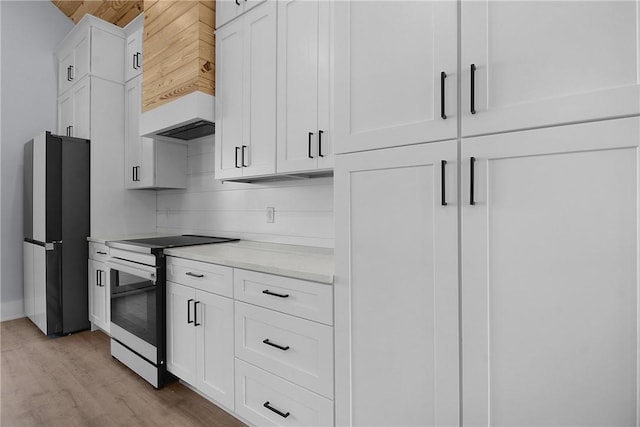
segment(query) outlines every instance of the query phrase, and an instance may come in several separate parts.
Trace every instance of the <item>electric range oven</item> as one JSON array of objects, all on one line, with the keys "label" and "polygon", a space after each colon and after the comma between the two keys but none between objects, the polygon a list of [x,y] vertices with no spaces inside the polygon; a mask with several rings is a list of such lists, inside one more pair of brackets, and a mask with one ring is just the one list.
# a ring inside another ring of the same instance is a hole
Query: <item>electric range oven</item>
[{"label": "electric range oven", "polygon": [[238,239],[191,235],[182,235],[106,242],[110,249],[110,257],[106,264],[110,275],[111,321],[110,326],[111,336],[111,354],[155,387],[160,388],[172,378],[166,369],[166,278],[164,249],[187,246],[230,242]]}]

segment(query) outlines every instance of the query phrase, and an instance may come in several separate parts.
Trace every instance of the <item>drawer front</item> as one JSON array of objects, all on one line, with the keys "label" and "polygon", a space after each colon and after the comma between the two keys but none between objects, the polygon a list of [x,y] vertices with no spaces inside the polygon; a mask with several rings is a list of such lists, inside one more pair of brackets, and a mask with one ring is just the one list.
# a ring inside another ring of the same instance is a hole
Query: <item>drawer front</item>
[{"label": "drawer front", "polygon": [[333,402],[263,370],[236,358],[235,373],[236,413],[245,419],[256,425],[265,426],[333,426]]},{"label": "drawer front", "polygon": [[233,297],[233,269],[230,267],[173,257],[166,257],[166,270],[167,280],[201,290],[228,297]]},{"label": "drawer front", "polygon": [[329,398],[333,398],[333,328],[325,325],[242,303],[235,302],[235,356]]},{"label": "drawer front", "polygon": [[331,325],[333,324],[333,287],[330,285],[290,278],[239,269],[235,269],[234,280],[234,290],[236,299],[289,314]]},{"label": "drawer front", "polygon": [[89,258],[100,261],[106,261],[109,257],[109,248],[105,244],[93,242],[89,242]]}]

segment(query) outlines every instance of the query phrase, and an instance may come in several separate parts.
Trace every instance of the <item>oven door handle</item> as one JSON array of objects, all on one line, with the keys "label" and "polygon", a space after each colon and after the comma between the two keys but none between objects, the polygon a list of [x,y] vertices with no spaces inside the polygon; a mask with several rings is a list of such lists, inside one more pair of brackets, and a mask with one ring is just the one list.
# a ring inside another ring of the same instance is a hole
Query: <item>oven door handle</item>
[{"label": "oven door handle", "polygon": [[152,267],[141,268],[136,266],[130,265],[134,263],[129,263],[124,260],[114,260],[112,259],[106,262],[106,266],[110,269],[112,269],[120,271],[140,277],[147,279],[155,284],[157,279],[156,268]]}]

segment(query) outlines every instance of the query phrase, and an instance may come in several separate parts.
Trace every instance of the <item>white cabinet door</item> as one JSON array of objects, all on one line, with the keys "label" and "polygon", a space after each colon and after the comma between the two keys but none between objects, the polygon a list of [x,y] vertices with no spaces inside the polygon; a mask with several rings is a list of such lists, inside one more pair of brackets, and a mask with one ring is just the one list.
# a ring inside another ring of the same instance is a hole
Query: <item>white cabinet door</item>
[{"label": "white cabinet door", "polygon": [[457,142],[451,141],[336,156],[336,238],[335,327],[336,363],[335,380],[336,424],[360,426],[426,426],[459,425],[458,380],[459,341],[458,326],[458,261]]},{"label": "white cabinet door", "polygon": [[60,135],[64,135],[68,136],[70,132],[70,128],[73,124],[73,98],[71,93],[67,91],[67,93],[58,98],[58,129],[57,133]]},{"label": "white cabinet door", "polygon": [[[466,425],[537,426],[636,425],[639,402],[638,361],[639,229],[640,118],[631,118],[473,138],[462,141],[462,290],[463,418]],[[474,205],[470,204],[471,157],[475,158],[473,179]]]},{"label": "white cabinet door", "polygon": [[329,139],[329,73],[329,55],[330,3],[322,1],[289,0],[278,3],[278,77],[277,111],[278,117],[277,165],[278,172],[289,172],[312,171],[320,167],[327,168],[332,166],[332,151]]},{"label": "white cabinet door", "polygon": [[88,261],[88,275],[89,297],[89,320],[94,326],[99,328],[108,332],[109,330],[110,315],[107,302],[110,297],[107,285],[108,279],[108,271],[103,262],[90,259]]},{"label": "white cabinet door", "polygon": [[276,1],[268,1],[252,10],[218,31],[216,36],[217,72],[218,92],[216,96],[216,178],[220,179],[273,174],[275,170],[276,128]]},{"label": "white cabinet door", "polygon": [[239,163],[239,150],[242,144],[243,120],[243,33],[242,20],[237,20],[216,32],[216,101],[215,164],[215,175],[218,179],[242,176],[242,169]]},{"label": "white cabinet door", "polygon": [[72,87],[70,92],[73,100],[73,118],[70,131],[70,136],[81,138],[90,139],[91,138],[90,129],[90,104],[90,79],[86,78]]},{"label": "white cabinet door", "polygon": [[[640,14],[638,1],[492,1],[463,1],[461,9],[461,44],[463,136],[475,135],[628,115],[640,113],[640,54],[639,37]],[[475,64],[474,87],[471,92],[471,64]],[[471,114],[471,96],[473,92],[476,114]]]},{"label": "white cabinet door", "polygon": [[141,109],[141,82],[142,76],[135,79],[128,81],[125,86],[125,171],[125,188],[137,188],[144,184],[141,178],[149,175],[146,170],[142,170],[142,139],[139,132],[139,121]]},{"label": "white cabinet door", "polygon": [[190,384],[195,385],[197,377],[196,372],[196,330],[194,326],[194,313],[195,293],[193,289],[171,282],[167,282],[166,318],[167,340],[166,344],[167,354],[167,370]]},{"label": "white cabinet door", "polygon": [[276,8],[277,1],[268,1],[246,13],[243,17],[244,29],[244,55],[243,116],[242,171],[242,176],[254,176],[271,174],[275,173],[276,127]]},{"label": "white cabinet door", "polygon": [[33,320],[35,311],[34,266],[34,252],[33,243],[23,242],[23,275],[24,297],[24,308],[25,314],[28,318]]},{"label": "white cabinet door", "polygon": [[[337,153],[342,153],[456,138],[457,134],[457,4],[453,1],[353,1],[334,3],[334,50],[334,148]],[[444,101],[441,93],[444,87]]]},{"label": "white cabinet door", "polygon": [[142,28],[129,36],[126,41],[125,58],[124,62],[125,68],[124,73],[125,81],[128,81],[142,73],[143,56],[142,45],[143,35]]},{"label": "white cabinet door", "polygon": [[233,335],[233,301],[228,298],[215,295],[207,292],[195,291],[196,299],[195,318],[197,366],[197,378],[196,387],[206,395],[229,409],[234,410],[234,358]]}]

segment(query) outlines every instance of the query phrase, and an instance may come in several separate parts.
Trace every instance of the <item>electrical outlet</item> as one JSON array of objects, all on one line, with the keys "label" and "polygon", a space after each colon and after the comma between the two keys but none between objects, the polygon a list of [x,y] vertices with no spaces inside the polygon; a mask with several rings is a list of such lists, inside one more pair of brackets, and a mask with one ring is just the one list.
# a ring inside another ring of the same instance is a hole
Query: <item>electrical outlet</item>
[{"label": "electrical outlet", "polygon": [[273,207],[267,207],[266,210],[266,222],[269,223],[274,223],[275,219],[275,208]]}]

